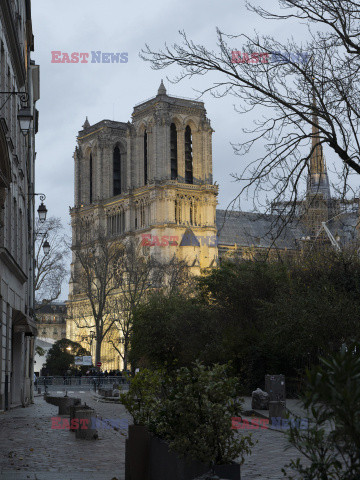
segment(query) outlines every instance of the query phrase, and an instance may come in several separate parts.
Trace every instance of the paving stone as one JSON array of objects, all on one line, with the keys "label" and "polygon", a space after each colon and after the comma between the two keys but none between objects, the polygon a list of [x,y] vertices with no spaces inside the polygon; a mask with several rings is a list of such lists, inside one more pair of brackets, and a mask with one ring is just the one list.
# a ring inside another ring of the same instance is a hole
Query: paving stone
[{"label": "paving stone", "polygon": [[[48,480],[109,479],[116,478],[120,480],[124,480],[125,440],[124,430],[118,432],[112,428],[99,430],[99,441],[77,440],[72,432],[65,430],[59,430],[51,429],[51,417],[57,417],[57,407],[46,403],[42,397],[36,397],[35,404],[25,409],[17,409],[0,415],[0,480],[18,480],[27,479]],[[91,392],[80,395],[83,402],[95,409],[96,413],[103,418],[124,419],[130,420],[122,404],[103,404],[94,400]]]},{"label": "paving stone", "polygon": [[[46,403],[42,397],[35,397],[35,404],[27,408],[16,409],[0,415],[0,480],[113,480],[111,479],[124,480],[125,462],[125,447],[126,431],[123,427],[125,421],[132,422],[123,405],[117,403],[102,402],[91,392],[74,392],[74,396],[80,396],[83,402],[95,410],[96,414],[104,420],[114,419],[123,421],[119,430],[113,428],[99,429],[99,440],[91,441],[76,439],[75,434],[67,430],[51,429],[51,417],[58,417],[57,407]],[[258,440],[251,456],[247,457],[242,468],[242,480],[262,479],[267,480],[279,480],[284,477],[280,470],[290,459],[297,457],[297,451],[292,448],[284,450],[288,443],[284,433],[276,430],[260,430],[251,430],[254,440]],[[246,398],[246,407],[250,408],[251,398]],[[298,405],[296,414],[303,413]]]}]

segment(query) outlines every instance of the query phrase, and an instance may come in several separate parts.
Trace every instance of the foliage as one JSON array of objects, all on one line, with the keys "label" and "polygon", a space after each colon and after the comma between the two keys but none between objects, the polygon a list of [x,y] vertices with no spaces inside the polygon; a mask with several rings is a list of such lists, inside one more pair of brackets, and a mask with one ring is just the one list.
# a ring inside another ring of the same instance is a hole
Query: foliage
[{"label": "foliage", "polygon": [[147,369],[143,369],[134,376],[131,380],[128,392],[120,394],[121,403],[123,403],[133,418],[136,425],[153,425],[156,417],[156,411],[159,405],[161,388],[161,377],[160,372],[152,371]]},{"label": "foliage", "polygon": [[136,424],[142,423],[148,426],[155,434],[168,441],[170,448],[181,455],[187,456],[210,465],[228,463],[240,456],[243,463],[245,453],[249,455],[253,443],[250,436],[238,435],[231,428],[231,417],[240,416],[242,401],[238,398],[237,379],[229,375],[229,367],[217,365],[209,369],[198,361],[190,367],[183,367],[169,373],[149,371],[145,369],[137,374],[131,381],[129,392],[121,395],[122,402],[133,416]]},{"label": "foliage", "polygon": [[171,384],[167,389],[167,394],[159,409],[156,429],[156,433],[164,438],[169,442],[170,448],[181,454],[200,461],[209,465],[230,463],[240,455],[243,464],[245,454],[249,454],[253,445],[250,436],[238,435],[231,427],[231,417],[240,416],[242,403],[239,399],[237,393],[237,379],[229,375],[227,365],[216,365],[210,369],[198,362],[191,367],[183,367],[177,370],[171,380]]},{"label": "foliage", "polygon": [[[310,480],[325,480],[330,479],[353,480],[360,479],[360,343],[353,343],[348,348],[344,345],[339,353],[327,359],[321,359],[321,364],[307,374],[308,387],[304,398],[304,405],[311,413],[315,424],[307,431],[291,428],[289,435],[290,443],[310,461],[310,466],[303,466],[299,459],[291,461],[286,467],[301,474],[303,478]],[[285,475],[294,478],[289,474]]]},{"label": "foliage", "polygon": [[[87,356],[91,354],[79,344],[68,339],[62,339],[55,342],[55,343],[48,352],[46,359],[46,363],[45,368],[47,373],[51,375],[65,375],[68,370],[77,370],[72,367],[74,364],[74,356]],[[72,350],[68,350],[69,347]]]},{"label": "foliage", "polygon": [[196,357],[209,365],[223,357],[219,342],[221,335],[221,326],[216,320],[211,310],[194,298],[189,298],[182,295],[172,295],[168,296],[160,292],[151,296],[147,304],[142,304],[135,312],[130,359],[132,364],[141,367],[164,368],[168,370],[183,365],[191,365]]},{"label": "foliage", "polygon": [[321,355],[338,352],[342,344],[353,338],[360,339],[360,325],[357,320],[360,314],[360,261],[355,253],[313,252],[286,262],[242,261],[223,262],[220,267],[199,278],[198,283],[191,298],[180,295],[164,296],[160,294],[153,296],[146,305],[142,305],[135,313],[130,359],[135,366],[170,369],[189,365],[198,358],[207,365],[230,361],[240,377],[244,392],[249,392],[264,384],[264,375],[268,373],[281,373],[286,375],[290,393],[297,394],[302,385],[306,368],[318,364]]},{"label": "foliage", "polygon": [[289,265],[287,269],[287,282],[276,292],[272,302],[263,302],[258,313],[267,319],[264,328],[263,345],[270,345],[274,356],[282,360],[287,366],[287,373],[295,375],[298,369],[304,370],[311,365],[318,363],[318,358],[323,355],[338,352],[344,342],[348,342],[352,338],[360,338],[360,330],[357,318],[360,313],[360,263],[357,257],[345,253],[339,254],[328,252],[315,252],[300,261]]}]

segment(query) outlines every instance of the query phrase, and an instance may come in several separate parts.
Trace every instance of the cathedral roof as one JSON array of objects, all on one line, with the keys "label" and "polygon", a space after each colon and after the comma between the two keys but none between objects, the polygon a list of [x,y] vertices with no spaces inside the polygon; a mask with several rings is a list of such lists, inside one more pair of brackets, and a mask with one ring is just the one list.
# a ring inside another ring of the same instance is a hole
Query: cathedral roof
[{"label": "cathedral roof", "polygon": [[[307,237],[309,234],[304,224],[301,223],[300,219],[295,219],[291,222],[285,225],[279,223],[279,227],[282,227],[281,234],[274,225],[278,216],[273,215],[249,212],[238,212],[222,210],[216,210],[216,225],[218,232],[218,244],[226,246],[237,244],[239,246],[243,246],[247,247],[254,246],[266,248],[295,249],[299,248],[299,243],[303,237]],[[356,208],[352,211],[344,212],[325,223],[340,245],[346,245],[354,242],[356,238],[356,228],[360,222]]]},{"label": "cathedral roof", "polygon": [[180,243],[180,247],[189,246],[195,246],[199,247],[200,245],[199,241],[192,230],[190,229],[192,228],[187,228],[184,234]]},{"label": "cathedral roof", "polygon": [[231,245],[235,244],[243,246],[255,246],[267,248],[274,246],[291,249],[297,248],[296,240],[301,238],[305,233],[299,222],[287,225],[279,235],[273,228],[276,216],[250,212],[237,212],[222,210],[216,210],[216,225],[218,232],[218,241],[219,245]]}]

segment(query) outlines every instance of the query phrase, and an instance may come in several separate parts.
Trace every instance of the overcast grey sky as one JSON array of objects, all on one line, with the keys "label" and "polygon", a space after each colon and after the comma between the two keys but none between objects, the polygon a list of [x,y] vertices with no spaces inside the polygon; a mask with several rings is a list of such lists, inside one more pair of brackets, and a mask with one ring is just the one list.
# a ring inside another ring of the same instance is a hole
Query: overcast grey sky
[{"label": "overcast grey sky", "polygon": [[[138,1],[105,0],[32,0],[33,29],[35,38],[35,51],[32,58],[40,65],[41,79],[41,100],[37,103],[40,114],[39,132],[36,139],[37,160],[36,165],[36,191],[46,193],[49,215],[60,216],[65,224],[69,224],[69,206],[73,206],[73,154],[76,144],[76,137],[87,115],[91,125],[103,119],[112,119],[126,122],[131,119],[132,107],[142,100],[155,96],[162,77],[176,73],[176,69],[171,71],[153,71],[148,63],[139,58],[138,54],[147,42],[152,47],[162,47],[165,41],[170,44],[179,39],[178,30],[184,29],[190,38],[216,49],[216,27],[227,33],[237,34],[246,33],[250,35],[256,30],[261,34],[270,34],[279,40],[294,35],[301,39],[306,33],[304,26],[293,22],[275,22],[265,21],[245,9],[245,0],[184,0],[178,1],[168,0]],[[233,172],[240,172],[245,164],[257,155],[254,149],[247,158],[234,155],[230,143],[243,139],[242,128],[249,126],[252,117],[240,115],[233,110],[234,98],[216,99],[209,95],[203,98],[207,112],[215,132],[213,136],[213,167],[214,179],[220,186],[219,207],[225,208],[240,188],[229,175]],[[111,64],[83,64],[51,63],[51,51],[74,52],[90,52],[94,50],[105,52],[128,52],[128,63]],[[192,81],[184,81],[174,86],[163,80],[170,95],[196,98],[195,90],[210,84],[211,78],[203,77]],[[279,3],[274,0],[256,0],[256,4],[275,10]],[[233,45],[240,50],[241,45]]]}]

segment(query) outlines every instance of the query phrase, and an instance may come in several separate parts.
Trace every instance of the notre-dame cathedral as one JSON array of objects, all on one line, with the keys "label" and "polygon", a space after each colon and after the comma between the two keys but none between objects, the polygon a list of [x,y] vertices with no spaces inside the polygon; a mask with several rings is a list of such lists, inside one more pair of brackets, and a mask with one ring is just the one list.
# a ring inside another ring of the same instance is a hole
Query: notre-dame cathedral
[{"label": "notre-dame cathedral", "polygon": [[[128,236],[137,237],[143,246],[144,255],[152,255],[165,262],[174,255],[186,261],[195,275],[205,268],[215,268],[224,256],[236,254],[246,258],[254,258],[258,252],[272,250],[294,252],[302,250],[305,244],[319,239],[337,249],[356,239],[359,199],[346,202],[332,199],[321,145],[317,145],[316,127],[313,128],[312,149],[306,198],[298,205],[299,221],[289,222],[279,235],[274,237],[271,232],[271,226],[280,209],[284,210],[284,205],[274,205],[273,212],[268,215],[245,212],[228,212],[216,209],[218,186],[214,184],[212,170],[212,130],[203,102],[169,96],[162,81],[156,96],[134,106],[131,123],[103,120],[93,125],[86,120],[78,136],[74,157],[75,169],[75,205],[70,211],[72,223],[73,249],[80,248],[80,231],[82,222],[102,228],[109,237],[118,237],[120,242]],[[76,278],[79,267],[74,254],[68,304],[76,303],[81,295],[76,286]],[[104,369],[121,368],[120,358],[108,350],[102,356]],[[75,341],[81,340],[72,319],[67,321],[67,337]]]}]

